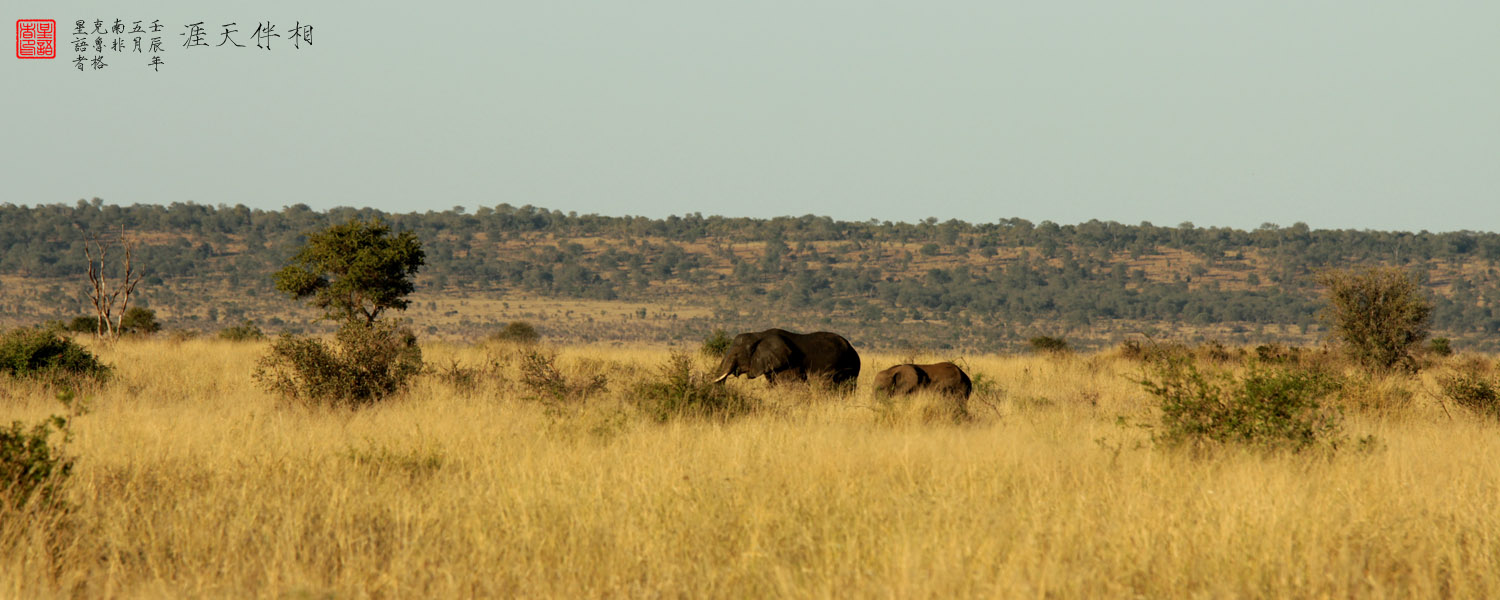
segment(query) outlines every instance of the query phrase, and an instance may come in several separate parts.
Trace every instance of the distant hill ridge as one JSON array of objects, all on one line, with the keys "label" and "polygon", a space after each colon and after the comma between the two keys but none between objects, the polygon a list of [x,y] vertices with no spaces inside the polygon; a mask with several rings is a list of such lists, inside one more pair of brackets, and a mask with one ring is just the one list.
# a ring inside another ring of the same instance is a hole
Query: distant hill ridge
[{"label": "distant hill ridge", "polygon": [[[983,224],[930,218],[917,223],[853,222],[813,216],[762,219],[688,215],[659,218],[582,215],[526,206],[395,214],[369,209],[312,210],[300,204],[277,211],[193,204],[115,206],[97,200],[70,205],[0,206],[0,276],[14,280],[67,282],[81,273],[83,233],[125,228],[139,243],[138,258],[150,273],[144,287],[170,288],[183,282],[225,281],[266,293],[270,274],[295,250],[303,233],[353,218],[380,218],[420,236],[429,257],[418,284],[424,292],[533,296],[603,301],[691,303],[714,309],[715,320],[731,325],[770,322],[861,331],[882,345],[916,344],[987,348],[1012,344],[1037,331],[1105,342],[1143,331],[1253,339],[1310,340],[1321,304],[1312,275],[1325,268],[1383,264],[1407,267],[1422,276],[1435,301],[1435,329],[1475,348],[1492,348],[1500,334],[1500,234],[1314,230],[1301,223],[1247,230],[1091,221],[1071,226],[1009,218]],[[29,304],[13,299],[8,308],[25,313]]]}]

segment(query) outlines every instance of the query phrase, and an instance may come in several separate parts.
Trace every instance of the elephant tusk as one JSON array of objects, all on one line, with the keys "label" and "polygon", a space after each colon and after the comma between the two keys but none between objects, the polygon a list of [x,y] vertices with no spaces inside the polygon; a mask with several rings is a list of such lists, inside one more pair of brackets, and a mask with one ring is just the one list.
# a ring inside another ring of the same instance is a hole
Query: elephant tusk
[{"label": "elephant tusk", "polygon": [[711,382],[713,383],[719,383],[724,381],[729,376],[729,372],[727,371],[716,379]]}]

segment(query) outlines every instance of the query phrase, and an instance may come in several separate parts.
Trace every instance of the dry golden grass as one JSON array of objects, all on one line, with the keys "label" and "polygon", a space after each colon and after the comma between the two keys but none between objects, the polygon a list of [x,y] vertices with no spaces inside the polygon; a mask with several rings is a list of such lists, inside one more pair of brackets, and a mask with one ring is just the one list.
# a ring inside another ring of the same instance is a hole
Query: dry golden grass
[{"label": "dry golden grass", "polygon": [[[982,383],[967,424],[922,418],[921,397],[885,410],[867,395],[869,377],[899,357],[866,355],[862,391],[845,398],[742,381],[730,383],[765,401],[767,409],[724,425],[693,421],[655,424],[633,410],[627,390],[667,358],[665,351],[565,348],[558,362],[564,373],[601,372],[611,379],[607,391],[580,403],[548,406],[521,398],[507,347],[428,347],[427,359],[436,366],[502,364],[471,388],[457,390],[439,376],[425,376],[408,394],[359,412],[288,407],[255,388],[249,372],[265,345],[130,340],[99,352],[119,369],[116,381],[92,393],[92,412],[78,418],[69,452],[79,460],[66,497],[76,507],[66,515],[4,515],[0,523],[0,597],[841,597],[1494,597],[1500,594],[1500,439],[1495,424],[1442,409],[1431,378],[1371,382],[1370,390],[1404,387],[1412,396],[1397,409],[1350,413],[1349,433],[1377,435],[1385,447],[1373,452],[1282,454],[1228,451],[1201,458],[1145,445],[1146,433],[1115,420],[1148,421],[1150,403],[1130,377],[1135,365],[1115,357],[968,357],[967,367]],[[9,383],[0,399],[0,421],[35,420],[60,410],[46,389]]]}]

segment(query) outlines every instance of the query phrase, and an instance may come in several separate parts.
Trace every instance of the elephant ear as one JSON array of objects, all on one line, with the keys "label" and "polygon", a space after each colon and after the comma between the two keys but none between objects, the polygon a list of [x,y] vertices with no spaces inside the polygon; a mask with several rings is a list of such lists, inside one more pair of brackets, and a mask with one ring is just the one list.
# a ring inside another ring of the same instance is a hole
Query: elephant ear
[{"label": "elephant ear", "polygon": [[751,357],[749,377],[753,378],[783,369],[791,360],[793,353],[791,347],[779,336],[769,336],[762,339],[755,347]]},{"label": "elephant ear", "polygon": [[894,373],[894,388],[904,393],[909,393],[919,387],[922,382],[921,371],[912,365],[903,365]]}]

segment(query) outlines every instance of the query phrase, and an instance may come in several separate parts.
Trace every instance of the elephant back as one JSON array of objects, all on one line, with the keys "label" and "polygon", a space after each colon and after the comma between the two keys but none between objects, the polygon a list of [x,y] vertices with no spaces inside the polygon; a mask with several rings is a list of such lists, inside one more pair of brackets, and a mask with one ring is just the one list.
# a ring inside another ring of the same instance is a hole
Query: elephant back
[{"label": "elephant back", "polygon": [[825,331],[798,336],[798,344],[808,358],[808,375],[826,375],[834,383],[847,383],[857,379],[860,371],[860,357],[849,341],[840,334]]}]

